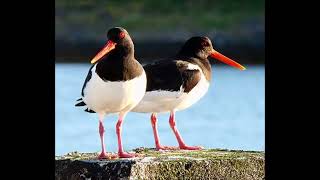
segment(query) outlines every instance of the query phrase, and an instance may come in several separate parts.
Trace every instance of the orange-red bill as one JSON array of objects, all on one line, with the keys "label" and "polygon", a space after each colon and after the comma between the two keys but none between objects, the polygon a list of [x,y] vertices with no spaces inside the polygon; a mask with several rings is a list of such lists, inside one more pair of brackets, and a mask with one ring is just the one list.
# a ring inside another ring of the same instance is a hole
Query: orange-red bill
[{"label": "orange-red bill", "polygon": [[116,43],[112,42],[114,41],[108,40],[107,44],[104,47],[91,61],[92,65],[93,64],[99,60],[105,55],[115,48]]},{"label": "orange-red bill", "polygon": [[241,70],[245,70],[246,68],[240,64],[233,60],[214,50],[213,53],[210,54],[210,57],[214,58],[223,62],[224,62],[224,63],[239,69]]}]

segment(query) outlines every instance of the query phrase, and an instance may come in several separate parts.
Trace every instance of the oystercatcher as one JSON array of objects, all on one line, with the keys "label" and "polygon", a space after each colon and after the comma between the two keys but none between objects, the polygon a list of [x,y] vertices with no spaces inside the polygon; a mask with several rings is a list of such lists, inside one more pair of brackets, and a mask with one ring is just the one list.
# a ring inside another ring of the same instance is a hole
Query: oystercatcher
[{"label": "oystercatcher", "polygon": [[208,90],[211,78],[211,65],[208,59],[209,56],[241,70],[246,70],[243,66],[225,56],[213,49],[212,43],[208,37],[192,37],[185,43],[174,59],[167,59],[155,62],[156,63],[145,65],[144,67],[147,77],[147,87],[146,94],[137,106],[133,108],[133,112],[151,113],[151,121],[157,151],[158,150],[176,149],[173,147],[163,146],[161,145],[157,130],[157,113],[161,113],[170,112],[169,123],[177,139],[180,149],[193,150],[197,150],[202,149],[202,147],[196,146],[187,146],[184,142],[176,126],[175,117],[175,112],[189,107],[198,101]]},{"label": "oystercatcher", "polygon": [[125,158],[134,157],[134,154],[124,152],[121,139],[122,124],[126,115],[132,108],[136,106],[143,97],[146,90],[146,75],[144,70],[140,63],[134,58],[134,44],[128,32],[124,28],[116,27],[109,30],[107,34],[108,41],[101,51],[91,60],[92,65],[85,80],[82,90],[81,97],[76,105],[77,106],[86,106],[85,111],[99,114],[99,132],[101,141],[102,151],[98,158],[108,158],[108,154],[106,154],[104,143],[104,131],[103,120],[106,115],[116,113],[120,115],[116,126],[116,130],[118,141],[118,157]]}]

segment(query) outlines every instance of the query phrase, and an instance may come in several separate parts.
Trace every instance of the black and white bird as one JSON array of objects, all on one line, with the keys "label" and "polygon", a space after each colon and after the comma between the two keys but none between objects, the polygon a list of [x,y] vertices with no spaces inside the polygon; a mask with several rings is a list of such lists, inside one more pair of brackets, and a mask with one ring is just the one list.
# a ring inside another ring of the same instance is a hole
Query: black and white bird
[{"label": "black and white bird", "polygon": [[175,58],[162,60],[152,64],[145,65],[144,67],[147,77],[147,90],[145,95],[138,105],[133,108],[132,112],[152,113],[151,116],[151,121],[157,150],[176,149],[176,148],[161,145],[157,129],[157,113],[161,113],[170,112],[169,123],[177,139],[180,149],[193,150],[197,150],[202,149],[202,147],[196,146],[189,146],[185,144],[176,126],[175,119],[175,112],[181,110],[185,109],[191,106],[204,96],[208,90],[212,74],[211,73],[211,65],[208,59],[209,56],[241,70],[246,70],[243,66],[214,50],[210,39],[206,37],[191,37],[184,45]]},{"label": "black and white bird", "polygon": [[103,120],[106,115],[115,113],[120,115],[116,126],[116,130],[118,141],[118,156],[121,158],[126,158],[133,157],[136,155],[124,152],[121,139],[122,124],[125,117],[128,112],[137,105],[144,95],[146,90],[146,75],[144,70],[140,63],[134,58],[134,44],[128,32],[124,28],[116,27],[109,30],[107,34],[108,41],[101,51],[92,59],[91,63],[93,64],[89,71],[84,83],[81,94],[82,96],[77,102],[76,106],[85,106],[87,112],[96,113],[99,115],[99,132],[101,141],[102,151],[98,158],[109,158],[109,155],[105,152],[104,137],[103,138],[104,133]]}]

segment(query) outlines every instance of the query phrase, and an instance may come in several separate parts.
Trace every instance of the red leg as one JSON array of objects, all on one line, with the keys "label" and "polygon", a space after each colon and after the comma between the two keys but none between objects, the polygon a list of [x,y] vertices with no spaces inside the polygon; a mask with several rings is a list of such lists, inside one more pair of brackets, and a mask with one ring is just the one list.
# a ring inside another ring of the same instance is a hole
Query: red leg
[{"label": "red leg", "polygon": [[118,123],[117,121],[116,127],[116,131],[118,139],[118,154],[119,158],[130,158],[135,157],[135,154],[127,153],[123,151],[122,141],[121,138],[122,126],[123,120],[125,116],[125,114],[121,114],[120,112]]},{"label": "red leg", "polygon": [[102,123],[104,116],[105,115],[99,115],[99,133],[101,142],[102,150],[99,156],[98,155],[98,159],[108,158],[107,157],[106,152],[105,152],[104,137],[104,133],[105,129],[104,131],[103,121]]},{"label": "red leg", "polygon": [[177,149],[177,147],[163,146],[161,145],[159,136],[158,135],[157,124],[157,120],[156,113],[152,113],[151,118],[151,122],[153,130],[154,138],[155,140],[156,150],[170,150]]},{"label": "red leg", "polygon": [[169,122],[172,129],[176,137],[179,144],[179,148],[181,149],[190,150],[200,150],[204,148],[197,146],[187,146],[184,142],[177,128],[176,129],[175,116],[174,118],[175,113],[173,112],[171,112],[170,115]]},{"label": "red leg", "polygon": [[99,114],[99,133],[101,142],[102,150],[99,156],[98,155],[98,159],[105,159],[116,158],[116,156],[115,155],[107,154],[105,150],[104,138],[104,134],[105,130],[104,131],[103,121],[102,123],[104,116],[104,115]]}]

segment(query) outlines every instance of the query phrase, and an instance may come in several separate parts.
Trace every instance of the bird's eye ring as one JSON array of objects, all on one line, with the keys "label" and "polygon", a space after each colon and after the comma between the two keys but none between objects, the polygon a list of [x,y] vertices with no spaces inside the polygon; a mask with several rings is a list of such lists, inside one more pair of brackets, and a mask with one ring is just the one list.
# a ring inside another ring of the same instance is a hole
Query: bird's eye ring
[{"label": "bird's eye ring", "polygon": [[206,42],[201,42],[201,45],[203,46],[207,46],[210,45]]},{"label": "bird's eye ring", "polygon": [[120,32],[119,34],[119,38],[122,39],[125,37],[125,33],[124,32]]}]

